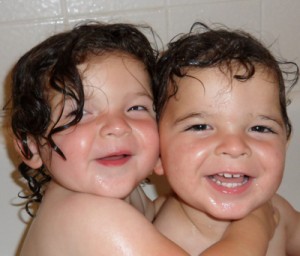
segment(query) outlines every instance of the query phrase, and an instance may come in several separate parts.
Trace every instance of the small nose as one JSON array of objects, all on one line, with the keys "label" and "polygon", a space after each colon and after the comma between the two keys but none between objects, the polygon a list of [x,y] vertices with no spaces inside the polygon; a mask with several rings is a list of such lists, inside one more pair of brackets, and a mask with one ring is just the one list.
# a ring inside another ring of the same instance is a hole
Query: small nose
[{"label": "small nose", "polygon": [[251,148],[250,148],[244,135],[240,134],[224,134],[221,138],[220,142],[219,143],[216,148],[216,154],[219,155],[225,155],[229,156],[233,158],[237,158],[241,156],[247,156],[251,155]]},{"label": "small nose", "polygon": [[132,132],[132,128],[131,127],[126,119],[126,117],[122,115],[111,115],[104,119],[101,120],[102,123],[103,121],[100,132],[101,136],[121,137],[129,134]]}]

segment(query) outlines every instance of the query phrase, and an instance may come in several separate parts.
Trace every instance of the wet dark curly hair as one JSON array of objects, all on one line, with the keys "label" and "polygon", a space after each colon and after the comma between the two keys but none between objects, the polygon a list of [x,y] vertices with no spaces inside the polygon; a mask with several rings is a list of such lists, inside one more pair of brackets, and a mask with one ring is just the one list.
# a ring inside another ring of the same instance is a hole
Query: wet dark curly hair
[{"label": "wet dark curly hair", "polygon": [[[257,67],[263,67],[277,79],[279,88],[280,98],[281,113],[285,122],[287,131],[287,138],[291,133],[292,127],[288,117],[286,108],[287,102],[285,93],[297,83],[299,74],[299,69],[296,63],[292,62],[278,61],[262,43],[246,32],[238,30],[233,30],[223,27],[213,29],[202,23],[196,21],[193,25],[189,33],[175,37],[168,45],[167,49],[161,55],[157,65],[156,80],[154,91],[154,102],[157,114],[158,121],[169,98],[175,95],[178,89],[178,86],[175,81],[174,77],[184,77],[189,68],[209,68],[218,67],[222,71],[227,70],[233,75],[233,79],[237,79],[241,81],[245,81],[254,75]],[[241,65],[245,71],[243,75],[239,75],[233,74],[233,64]],[[290,83],[289,89],[285,84],[285,80]]]},{"label": "wet dark curly hair", "polygon": [[[126,24],[109,24],[90,21],[77,26],[75,26],[72,30],[53,35],[33,48],[20,58],[13,69],[12,74],[12,95],[11,102],[12,108],[11,125],[15,136],[21,143],[20,147],[24,155],[27,159],[31,159],[32,153],[28,145],[28,140],[29,136],[34,139],[37,143],[48,143],[56,153],[60,154],[64,158],[64,154],[55,143],[52,138],[54,134],[78,123],[81,119],[83,114],[84,98],[84,93],[83,86],[80,74],[76,66],[86,61],[89,56],[94,55],[101,55],[109,53],[124,53],[130,55],[145,65],[145,68],[149,74],[152,85],[158,52],[142,32],[146,32],[155,39],[154,33],[149,26]],[[68,124],[61,126],[55,126],[59,120],[51,124],[51,106],[49,100],[49,93],[51,90],[61,93],[64,98],[71,97],[77,105],[74,113],[74,117]],[[28,196],[27,212],[31,203],[41,201],[43,194],[43,185],[47,183],[51,178],[44,166],[37,170],[33,170],[22,162],[18,168],[22,175],[27,181],[32,194]]]}]

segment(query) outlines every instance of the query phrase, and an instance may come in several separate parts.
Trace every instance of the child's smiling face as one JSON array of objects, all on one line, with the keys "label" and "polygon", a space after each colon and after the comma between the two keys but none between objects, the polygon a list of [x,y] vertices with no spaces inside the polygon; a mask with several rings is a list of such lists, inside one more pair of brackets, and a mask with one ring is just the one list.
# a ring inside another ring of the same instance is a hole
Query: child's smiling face
[{"label": "child's smiling face", "polygon": [[169,99],[163,112],[159,124],[161,157],[165,173],[173,189],[185,203],[199,210],[221,219],[234,219],[241,218],[264,202],[271,198],[278,188],[282,179],[287,143],[286,125],[283,120],[280,107],[278,85],[271,74],[259,68],[251,79],[244,81],[228,78],[228,74],[220,72],[219,68],[196,69],[188,70],[188,76],[181,78],[176,78],[179,88],[177,94]]},{"label": "child's smiling face", "polygon": [[[111,197],[124,198],[145,178],[151,173],[158,159],[159,151],[158,131],[152,104],[152,97],[149,76],[142,63],[127,55],[111,54],[107,56],[93,57],[78,67],[81,73],[86,97],[84,107],[83,117],[78,124],[53,135],[53,140],[65,155],[66,161],[55,152],[51,152],[49,161],[49,147],[41,147],[41,154],[54,180],[70,190]],[[66,100],[62,117],[56,126],[60,126],[69,122],[74,108],[74,102]],[[51,104],[60,108],[59,100],[54,97]],[[57,115],[61,112],[54,109],[53,115]],[[57,116],[52,117],[56,120]]]}]

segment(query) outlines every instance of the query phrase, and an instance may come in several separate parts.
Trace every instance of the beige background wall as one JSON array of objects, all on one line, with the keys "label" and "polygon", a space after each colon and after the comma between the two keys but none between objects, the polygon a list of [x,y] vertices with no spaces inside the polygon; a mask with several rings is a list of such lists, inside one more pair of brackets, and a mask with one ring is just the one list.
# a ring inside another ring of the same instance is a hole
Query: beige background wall
[{"label": "beige background wall", "polygon": [[[1,0],[0,8],[0,105],[4,104],[6,77],[11,67],[20,55],[42,40],[52,34],[67,28],[84,19],[96,19],[104,21],[123,21],[151,24],[165,42],[180,32],[186,32],[196,19],[210,23],[220,22],[232,27],[245,29],[253,33],[265,42],[269,44],[273,43],[272,49],[276,55],[283,56],[300,64],[300,0],[150,0],[41,0]],[[17,161],[10,147],[11,142],[2,129],[0,135],[0,230],[0,256],[7,256],[15,255],[26,225],[21,221],[22,215],[26,220],[26,214],[20,212],[20,207],[12,206],[21,202],[17,195],[21,188],[18,182],[18,175],[15,169]],[[285,178],[279,192],[291,201],[295,207],[300,210],[300,201],[298,197],[300,190],[298,186],[300,179],[300,98],[299,93],[295,93],[296,98],[290,109],[293,120],[296,125],[296,131],[288,155],[288,160]],[[0,112],[0,122],[3,123],[3,112]]]}]

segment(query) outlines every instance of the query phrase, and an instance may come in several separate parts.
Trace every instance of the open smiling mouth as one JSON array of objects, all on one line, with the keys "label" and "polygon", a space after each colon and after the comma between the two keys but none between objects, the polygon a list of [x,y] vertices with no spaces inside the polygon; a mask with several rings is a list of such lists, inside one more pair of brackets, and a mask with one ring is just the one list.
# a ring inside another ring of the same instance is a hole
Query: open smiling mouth
[{"label": "open smiling mouth", "polygon": [[240,187],[247,183],[249,180],[249,176],[242,174],[236,174],[224,173],[221,173],[217,174],[208,176],[210,180],[217,184],[217,185],[222,186],[228,188],[233,188]]},{"label": "open smiling mouth", "polygon": [[110,161],[116,161],[122,159],[127,158],[130,156],[126,154],[121,154],[119,155],[113,155],[102,158],[101,159],[101,160]]},{"label": "open smiling mouth", "polygon": [[115,154],[117,155],[112,155],[108,156],[98,159],[98,162],[103,165],[108,166],[121,166],[129,161],[131,157],[131,155],[127,154]]}]

